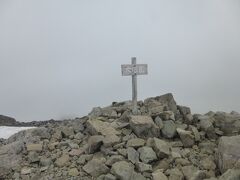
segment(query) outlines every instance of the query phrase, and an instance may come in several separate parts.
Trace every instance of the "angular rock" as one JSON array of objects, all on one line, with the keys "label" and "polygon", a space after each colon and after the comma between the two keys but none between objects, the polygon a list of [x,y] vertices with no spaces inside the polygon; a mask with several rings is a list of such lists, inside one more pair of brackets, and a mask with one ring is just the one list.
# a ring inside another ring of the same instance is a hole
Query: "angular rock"
[{"label": "angular rock", "polygon": [[226,171],[219,179],[220,180],[239,180],[240,178],[240,169],[230,169]]},{"label": "angular rock", "polygon": [[100,150],[100,148],[103,143],[104,136],[96,135],[95,136],[91,136],[88,140],[88,153],[92,154],[93,153],[94,153],[99,150]]},{"label": "angular rock", "polygon": [[148,137],[158,137],[159,135],[159,129],[154,123],[151,117],[149,116],[131,116],[130,122],[130,126],[134,133],[139,137],[145,138]]},{"label": "angular rock", "polygon": [[121,141],[120,140],[120,139],[117,135],[113,134],[114,135],[104,137],[103,142],[103,143],[105,147],[109,147],[113,146]]},{"label": "angular rock", "polygon": [[127,148],[128,160],[129,160],[134,164],[138,162],[139,162],[139,152],[137,152],[134,148],[130,147]]},{"label": "angular rock", "polygon": [[177,127],[177,131],[184,146],[184,147],[189,148],[187,147],[192,147],[195,143],[195,138],[192,134],[191,131],[186,131],[182,129],[178,128]]},{"label": "angular rock", "polygon": [[166,120],[168,121],[163,121],[163,128],[161,130],[163,137],[170,139],[172,139],[176,134],[176,127],[175,123],[171,120]]},{"label": "angular rock", "polygon": [[68,164],[70,157],[69,159],[69,155],[68,154],[64,154],[59,158],[57,159],[55,163],[57,167],[62,167],[66,165],[67,162]]},{"label": "angular rock", "polygon": [[27,147],[27,151],[34,151],[41,152],[43,147],[43,145],[41,144],[29,144],[25,147]]},{"label": "angular rock", "polygon": [[114,163],[112,166],[111,172],[120,180],[132,180],[132,178],[134,171],[134,166],[129,163],[128,163],[125,161],[121,161]]},{"label": "angular rock", "polygon": [[83,165],[83,170],[89,174],[93,177],[98,177],[103,174],[105,174],[109,172],[109,168],[105,165],[102,159],[92,159],[92,160],[88,162],[84,167]]},{"label": "angular rock", "polygon": [[144,146],[144,147],[139,148],[138,151],[140,154],[140,158],[142,161],[143,162],[147,164],[152,162],[156,160],[157,160],[157,156],[156,154],[151,147]]},{"label": "angular rock", "polygon": [[152,173],[153,180],[168,180],[167,176],[164,174],[163,173],[161,170],[158,170]]},{"label": "angular rock", "polygon": [[107,122],[103,122],[103,121],[96,119],[92,119],[94,120],[88,120],[87,123],[87,127],[89,132],[93,135],[114,135],[112,134],[118,135],[120,134],[117,130],[112,127],[111,128],[111,124]]},{"label": "angular rock", "polygon": [[225,137],[224,136],[220,138],[218,148],[218,156],[217,158],[218,166],[221,172],[224,173],[226,170],[234,168],[235,163],[240,159],[240,152],[239,154],[240,148],[240,134],[239,136]]},{"label": "angular rock", "polygon": [[137,168],[139,172],[152,172],[152,166],[151,165],[140,162],[139,161],[136,165]]},{"label": "angular rock", "polygon": [[108,166],[112,166],[113,164],[117,162],[125,160],[124,159],[124,157],[120,155],[114,155],[110,157],[109,157],[106,162],[105,164]]},{"label": "angular rock", "polygon": [[157,138],[153,138],[153,148],[156,153],[158,157],[158,158],[162,159],[169,156],[170,154],[170,148],[168,144],[164,141]]},{"label": "angular rock", "polygon": [[145,140],[140,138],[136,138],[128,140],[127,145],[127,147],[132,147],[137,148],[145,145]]},{"label": "angular rock", "polygon": [[70,175],[68,176],[72,176],[75,177],[79,175],[79,172],[77,168],[74,168],[70,169],[68,173]]}]

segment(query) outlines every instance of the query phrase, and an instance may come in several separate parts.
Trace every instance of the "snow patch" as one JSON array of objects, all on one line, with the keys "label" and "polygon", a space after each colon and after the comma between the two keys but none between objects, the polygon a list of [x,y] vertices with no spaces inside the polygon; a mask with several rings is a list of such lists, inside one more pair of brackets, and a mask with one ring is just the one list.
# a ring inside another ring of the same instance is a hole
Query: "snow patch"
[{"label": "snow patch", "polygon": [[23,130],[35,128],[36,127],[16,127],[4,126],[0,126],[0,138],[7,139],[11,136],[14,135],[14,134],[19,132]]}]

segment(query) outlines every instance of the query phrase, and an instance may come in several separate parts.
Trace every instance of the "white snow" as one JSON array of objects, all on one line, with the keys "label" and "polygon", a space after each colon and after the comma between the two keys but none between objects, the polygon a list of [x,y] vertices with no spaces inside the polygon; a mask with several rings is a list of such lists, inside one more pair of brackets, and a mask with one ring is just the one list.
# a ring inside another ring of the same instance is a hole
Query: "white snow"
[{"label": "white snow", "polygon": [[18,132],[23,130],[35,128],[36,127],[16,127],[4,126],[0,126],[0,138],[8,139],[9,137]]}]

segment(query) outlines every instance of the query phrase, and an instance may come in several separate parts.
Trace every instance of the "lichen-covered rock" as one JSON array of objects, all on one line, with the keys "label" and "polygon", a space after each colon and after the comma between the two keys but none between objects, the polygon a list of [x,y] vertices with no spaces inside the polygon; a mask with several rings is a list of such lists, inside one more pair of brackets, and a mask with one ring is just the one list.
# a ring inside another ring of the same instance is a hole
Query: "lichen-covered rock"
[{"label": "lichen-covered rock", "polygon": [[88,162],[84,167],[83,165],[83,170],[89,174],[93,177],[97,177],[103,174],[105,174],[109,172],[109,168],[104,164],[104,160],[102,159],[92,159],[92,160]]},{"label": "lichen-covered rock", "polygon": [[192,147],[195,143],[195,137],[193,136],[191,131],[187,131],[180,128],[177,128],[177,132],[179,135],[182,142],[184,146],[184,147],[189,148],[187,147]]},{"label": "lichen-covered rock", "polygon": [[162,159],[168,157],[170,154],[170,147],[167,142],[166,142],[162,140],[157,138],[153,138],[153,148],[156,153],[158,157],[158,158]]}]

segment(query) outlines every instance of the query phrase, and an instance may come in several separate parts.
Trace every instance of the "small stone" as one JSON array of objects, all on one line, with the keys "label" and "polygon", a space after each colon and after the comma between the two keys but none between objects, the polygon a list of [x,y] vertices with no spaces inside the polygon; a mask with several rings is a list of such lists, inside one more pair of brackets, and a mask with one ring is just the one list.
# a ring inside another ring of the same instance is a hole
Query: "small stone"
[{"label": "small stone", "polygon": [[49,166],[53,163],[51,158],[47,158],[43,157],[40,159],[40,165],[45,167]]},{"label": "small stone", "polygon": [[151,147],[144,146],[144,147],[139,148],[138,151],[140,154],[140,158],[142,161],[143,162],[147,164],[152,162],[156,160],[157,160],[157,156],[156,154]]}]

